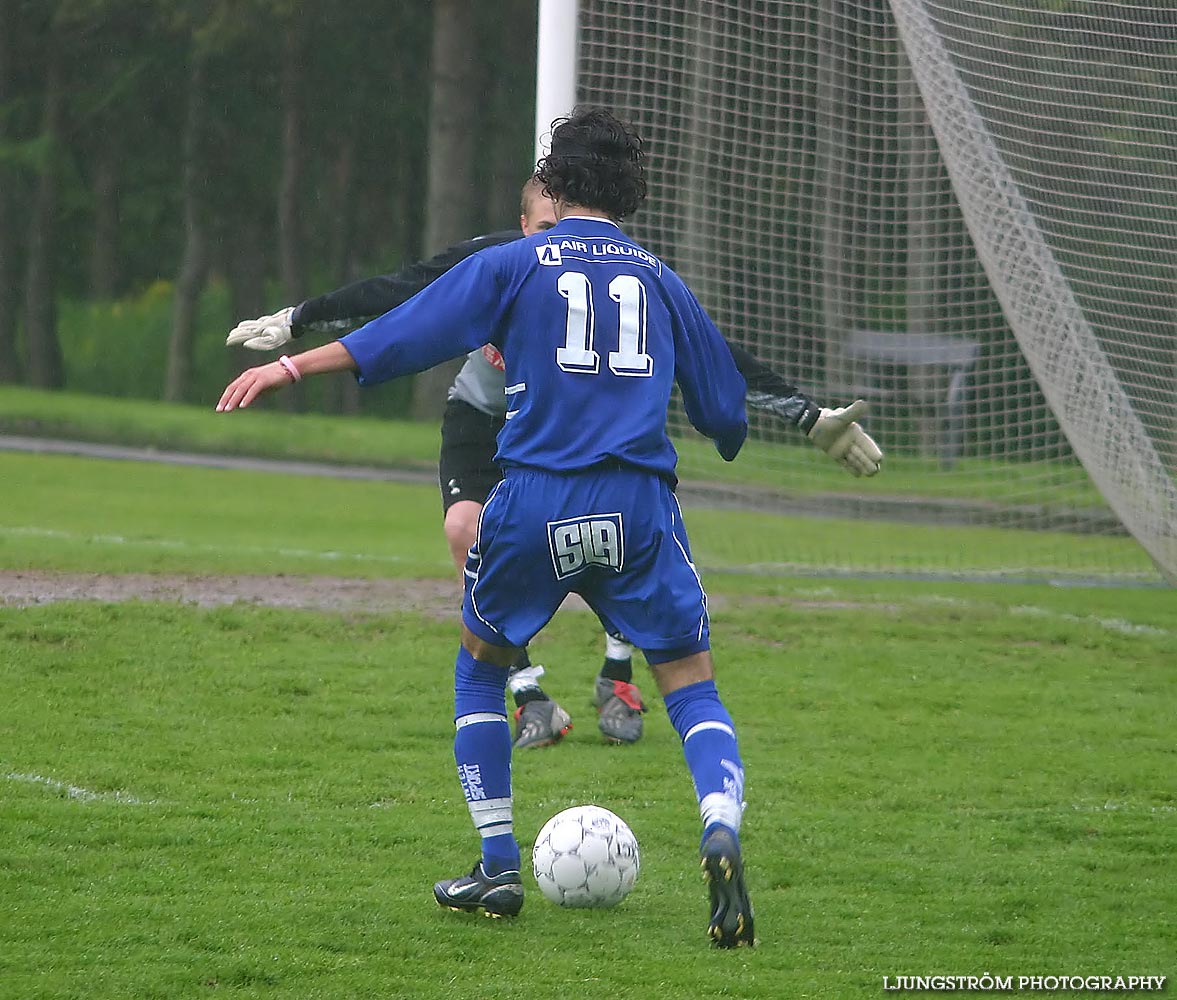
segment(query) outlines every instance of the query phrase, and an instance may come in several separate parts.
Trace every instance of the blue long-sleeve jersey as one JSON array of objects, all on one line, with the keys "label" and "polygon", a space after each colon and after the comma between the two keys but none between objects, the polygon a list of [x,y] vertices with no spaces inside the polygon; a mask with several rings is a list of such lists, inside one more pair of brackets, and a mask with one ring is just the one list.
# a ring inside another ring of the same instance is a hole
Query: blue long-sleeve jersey
[{"label": "blue long-sleeve jersey", "polygon": [[423,370],[491,342],[503,353],[509,402],[496,460],[502,467],[527,466],[567,473],[613,462],[645,469],[673,479],[677,455],[664,429],[671,387],[677,380],[689,421],[714,442],[723,458],[733,460],[746,437],[745,383],[722,336],[676,273],[604,219],[573,217],[543,233],[475,254],[457,265],[405,303],[341,339],[357,365],[361,384],[374,384]]}]

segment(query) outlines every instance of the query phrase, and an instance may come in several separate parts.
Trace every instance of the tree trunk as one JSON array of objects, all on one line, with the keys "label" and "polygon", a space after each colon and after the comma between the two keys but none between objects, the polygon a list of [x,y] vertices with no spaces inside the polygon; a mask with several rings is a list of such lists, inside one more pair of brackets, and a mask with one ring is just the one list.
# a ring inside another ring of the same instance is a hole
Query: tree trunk
[{"label": "tree trunk", "polygon": [[[472,30],[476,15],[473,0],[434,0],[431,75],[431,96],[428,177],[424,249],[427,256],[438,252],[451,243],[475,235],[469,231],[476,201],[472,157],[473,138],[476,134],[479,91],[476,85],[476,32]],[[461,363],[454,360],[415,377],[411,414],[416,419],[436,419],[444,411],[447,390]]]},{"label": "tree trunk", "polygon": [[[336,152],[331,173],[331,185],[329,193],[330,215],[329,245],[334,279],[339,287],[360,277],[354,254],[355,193],[354,186],[356,143],[354,128],[337,137],[335,145]],[[355,415],[360,411],[359,385],[350,373],[338,373],[327,380],[323,394],[323,407],[326,412]]]},{"label": "tree trunk", "polygon": [[717,238],[725,217],[717,202],[716,171],[725,169],[715,163],[716,142],[711,123],[722,121],[708,77],[710,64],[719,48],[718,19],[721,13],[712,8],[703,8],[692,20],[685,68],[688,81],[686,143],[684,171],[685,205],[683,224],[684,239],[676,249],[682,276],[706,310],[721,327],[725,327],[724,290],[727,286],[716,263]]},{"label": "tree trunk", "polygon": [[[533,62],[527,63],[517,58],[520,52],[534,52],[536,48],[537,21],[535,0],[505,0],[493,9],[497,28],[493,39],[495,63],[489,68],[489,90],[483,118],[483,145],[488,161],[485,220],[482,228],[487,231],[513,227],[517,221],[521,188],[534,168],[534,134],[535,74]],[[526,67],[526,73],[519,67],[522,62]]]},{"label": "tree trunk", "polygon": [[351,281],[355,276],[354,241],[356,199],[355,192],[356,140],[351,131],[337,137],[334,146],[335,152],[331,173],[331,184],[328,196],[330,207],[329,249],[332,272],[335,280],[341,284]]},{"label": "tree trunk", "polygon": [[852,84],[846,55],[849,33],[845,13],[840,3],[818,13],[818,44],[817,142],[816,155],[818,186],[816,238],[821,254],[821,324],[825,346],[825,393],[844,392],[852,379],[845,354],[845,344],[855,319],[858,295],[849,273],[853,266],[846,217],[855,204],[854,184],[848,174],[848,155],[855,149],[855,139],[848,126]]},{"label": "tree trunk", "polygon": [[297,3],[285,30],[281,85],[281,96],[283,119],[283,154],[278,206],[278,228],[281,280],[285,300],[290,304],[301,302],[306,296],[306,268],[302,225],[302,201],[304,109],[304,93],[301,84],[303,68],[304,33]]},{"label": "tree trunk", "polygon": [[[234,323],[273,312],[279,304],[267,302],[265,294],[267,274],[267,247],[268,235],[271,231],[268,221],[250,214],[237,216],[233,221],[232,238],[225,241],[228,252],[223,262],[229,286],[230,310]],[[257,358],[255,352],[243,356]]]},{"label": "tree trunk", "polygon": [[[229,287],[230,309],[233,323],[271,313],[279,306],[265,300],[269,236],[272,231],[268,215],[263,219],[252,213],[239,214],[233,221],[232,238],[224,241],[223,246],[227,248],[226,258],[223,263]],[[225,351],[225,369],[227,381],[237,376],[244,369],[259,363],[259,354],[248,349],[240,347]]]},{"label": "tree trunk", "polygon": [[89,273],[90,297],[95,300],[109,300],[115,296],[118,279],[118,239],[119,235],[118,164],[113,143],[100,138],[100,147],[95,155],[93,185],[94,218]]},{"label": "tree trunk", "polygon": [[935,303],[938,236],[937,221],[941,216],[937,202],[936,147],[905,52],[900,48],[898,66],[899,135],[902,172],[904,177],[907,239],[906,258],[906,327],[911,333],[925,334],[936,332]]},{"label": "tree trunk", "polygon": [[[301,85],[305,36],[300,6],[295,3],[285,28],[281,80],[281,98],[283,121],[283,147],[282,170],[278,201],[278,236],[280,263],[280,278],[285,300],[292,305],[301,302],[306,296],[306,264],[301,220],[302,206],[301,202],[303,170],[304,93]],[[279,405],[290,412],[305,410],[306,396],[303,385],[294,385],[279,397]]]},{"label": "tree trunk", "polygon": [[[913,334],[924,335],[937,333],[935,316],[938,242],[937,220],[942,217],[937,202],[935,138],[927,121],[906,53],[900,47],[897,69],[901,161],[905,175],[905,198],[907,239],[906,262],[906,329]],[[943,401],[947,394],[947,374],[930,366],[922,366],[919,382],[930,390],[907,401],[912,407],[921,406],[925,409],[914,422],[919,453],[926,458],[941,453],[941,429],[947,422]],[[908,386],[913,389],[917,378],[915,367],[909,367]]]},{"label": "tree trunk", "polygon": [[47,152],[38,177],[32,203],[27,253],[24,312],[28,375],[30,384],[40,388],[60,388],[64,383],[64,365],[56,328],[56,288],[55,257],[59,188],[59,160],[63,142],[62,109],[63,102],[59,29],[53,26],[48,36],[41,135],[46,144]]},{"label": "tree trunk", "polygon": [[187,113],[184,130],[183,192],[185,231],[185,247],[180,271],[176,283],[172,329],[168,355],[164,399],[171,402],[184,402],[190,387],[196,323],[200,297],[206,281],[209,261],[209,241],[203,217],[203,197],[207,173],[205,131],[206,56],[198,50],[194,41],[191,57]]},{"label": "tree trunk", "polygon": [[[16,346],[16,327],[17,311],[14,255],[16,247],[12,193],[14,178],[12,170],[0,158],[0,383],[14,383],[20,380],[20,368]],[[14,24],[12,0],[0,0],[0,108],[4,107],[9,99],[11,90],[11,41]],[[0,113],[0,147],[6,143],[6,117]]]}]

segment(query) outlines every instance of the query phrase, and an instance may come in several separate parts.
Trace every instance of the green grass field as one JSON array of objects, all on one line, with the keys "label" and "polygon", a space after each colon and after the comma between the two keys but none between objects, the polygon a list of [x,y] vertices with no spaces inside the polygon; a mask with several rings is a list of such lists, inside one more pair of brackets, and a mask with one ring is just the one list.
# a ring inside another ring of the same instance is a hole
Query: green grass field
[{"label": "green grass field", "polygon": [[740,731],[749,780],[744,838],[761,943],[753,953],[712,953],[703,939],[705,896],[693,862],[698,820],[675,736],[657,704],[641,744],[616,750],[600,745],[586,700],[600,644],[587,614],[562,613],[536,645],[554,693],[578,721],[565,744],[518,757],[516,825],[525,848],[548,815],[573,802],[603,802],[629,820],[642,844],[642,875],[632,895],[613,912],[560,911],[532,890],[521,918],[510,924],[451,914],[433,905],[429,884],[470,864],[476,845],[452,771],[449,680],[455,627],[413,615],[326,615],[245,607],[71,604],[0,610],[0,656],[5,664],[0,757],[2,792],[0,992],[11,997],[186,997],[218,992],[250,997],[483,996],[841,997],[876,994],[886,974],[1170,973],[1177,904],[1173,865],[1177,804],[1172,747],[1174,610],[1149,594],[1041,594],[1014,586],[1003,591],[778,583],[746,591],[714,615],[720,681]]},{"label": "green grass field", "polygon": [[[449,573],[450,564],[439,526],[436,487],[195,468],[163,464],[0,452],[0,477],[9,485],[0,526],[0,559],[7,566],[120,572],[130,558],[156,572],[272,572],[410,576]],[[851,568],[862,570],[906,569],[916,573],[930,565],[966,573],[1042,576],[1048,566],[1063,576],[1102,563],[1120,566],[1125,575],[1147,572],[1148,557],[1129,539],[976,528],[873,523],[834,518],[809,519],[687,506],[686,516],[696,557],[705,570],[778,572],[782,569],[819,570],[833,554],[852,551]]]},{"label": "green grass field", "polygon": [[[707,568],[805,572],[874,572],[1018,578],[1158,582],[1157,570],[1141,547],[1129,536],[1015,530],[1007,527],[859,521],[837,516],[800,518],[750,511],[736,518],[690,503],[696,551]],[[160,450],[366,466],[434,475],[439,441],[437,425],[261,410],[217,417],[206,408],[0,387],[0,433],[126,444]],[[950,476],[932,473],[927,461],[906,456],[888,457],[884,474],[872,480],[854,480],[805,442],[750,441],[738,461],[726,465],[697,436],[677,442],[683,484],[728,488],[759,496],[766,491],[835,512],[841,499],[877,500],[880,504],[966,503],[997,508],[1020,490],[1028,503],[1038,489],[1073,511],[1090,510],[1099,500],[1077,466],[964,461]],[[109,474],[113,481],[132,475],[144,493],[135,509],[90,507],[68,517],[70,523],[42,524],[44,506],[61,507],[51,493],[61,467],[49,472],[51,460],[0,455],[7,481],[16,482],[8,524],[18,526],[27,537],[0,536],[0,543],[15,552],[24,545],[33,561],[64,559],[54,531],[90,539],[91,547],[109,548],[108,535],[122,535],[127,520],[140,545],[156,544],[155,564],[161,569],[171,560],[182,568],[189,554],[170,550],[166,528],[147,539],[141,526],[176,517],[205,522],[219,509],[244,532],[254,530],[244,497],[210,502],[203,485],[217,480],[183,470],[129,472],[127,464]],[[282,486],[291,494],[284,509],[306,527],[315,514],[339,509],[336,488],[313,478]],[[390,487],[376,483],[360,494],[362,507],[384,522]],[[180,491],[172,509],[151,503],[162,479],[192,482],[192,492]],[[231,560],[244,543],[238,540],[229,547]],[[336,544],[341,553],[363,551]],[[259,544],[255,536],[246,546],[254,552]],[[356,532],[362,543],[371,533]],[[347,532],[338,522],[331,530]]]},{"label": "green grass field", "polygon": [[[471,865],[477,846],[453,771],[450,685],[457,624],[452,613],[279,610],[242,603],[210,608],[176,603],[76,601],[0,608],[0,998],[358,997],[874,997],[896,975],[1172,975],[1177,948],[1176,601],[1171,590],[794,577],[738,571],[763,559],[765,530],[800,533],[818,525],[689,507],[686,514],[713,599],[713,633],[720,687],[739,727],[748,780],[744,840],[760,945],[753,951],[715,953],[705,942],[706,894],[695,863],[699,818],[677,740],[643,673],[650,711],[643,741],[625,749],[601,745],[588,699],[602,644],[591,615],[563,610],[533,646],[550,691],[573,713],[575,728],[563,744],[516,758],[516,829],[525,849],[548,816],[574,802],[597,801],[624,816],[642,843],[642,871],[636,889],[615,911],[560,911],[533,889],[517,921],[490,921],[439,910],[430,885]],[[323,576],[446,580],[451,573],[432,487],[0,452],[0,571],[276,575],[314,587]],[[903,546],[963,544],[970,534],[938,537],[912,530]]]},{"label": "green grass field", "polygon": [[[311,413],[293,414],[278,410],[273,400],[264,400],[259,409],[209,420],[215,397],[205,406],[182,405],[69,393],[48,393],[16,387],[0,387],[0,433],[27,433],[89,441],[110,441],[187,451],[255,455],[430,470],[436,466],[438,431],[434,424],[361,417],[338,418]],[[857,493],[863,495],[1004,502],[1021,490],[1029,495],[1049,484],[1051,499],[1081,509],[1103,505],[1100,496],[1077,464],[963,460],[950,476],[936,473],[935,461],[904,455],[887,455],[885,476],[849,484],[846,473],[792,432],[784,431],[773,441],[749,439],[736,463],[720,462],[710,442],[692,432],[675,442],[680,455],[679,470],[681,478],[787,491],[796,495]]]}]

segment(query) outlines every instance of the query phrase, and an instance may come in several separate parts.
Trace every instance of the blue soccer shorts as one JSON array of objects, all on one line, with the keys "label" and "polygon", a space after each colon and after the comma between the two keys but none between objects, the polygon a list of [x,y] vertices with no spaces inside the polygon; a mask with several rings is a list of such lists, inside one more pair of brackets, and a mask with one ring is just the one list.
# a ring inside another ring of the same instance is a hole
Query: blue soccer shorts
[{"label": "blue soccer shorts", "polygon": [[580,594],[607,628],[625,635],[654,665],[710,649],[706,594],[694,565],[678,502],[668,483],[656,475],[631,468],[613,468],[560,475],[529,469],[511,469],[487,499],[465,569],[464,624],[476,635],[494,645],[523,647],[543,628],[570,592]]}]

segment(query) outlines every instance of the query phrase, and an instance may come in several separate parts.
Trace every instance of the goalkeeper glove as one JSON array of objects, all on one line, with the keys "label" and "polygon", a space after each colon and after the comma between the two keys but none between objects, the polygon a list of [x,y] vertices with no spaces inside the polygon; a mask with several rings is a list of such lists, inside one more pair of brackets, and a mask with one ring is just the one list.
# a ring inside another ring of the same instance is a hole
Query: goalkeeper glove
[{"label": "goalkeeper glove", "polygon": [[864,417],[868,408],[867,401],[860,399],[855,401],[849,406],[836,409],[822,408],[817,419],[808,433],[808,437],[820,448],[856,476],[872,476],[879,472],[883,453],[876,443],[855,420],[860,417]]},{"label": "goalkeeper glove", "polygon": [[291,306],[283,309],[275,314],[241,322],[230,331],[226,341],[226,346],[242,346],[256,351],[275,350],[289,343],[294,337],[291,322],[295,307]]}]

